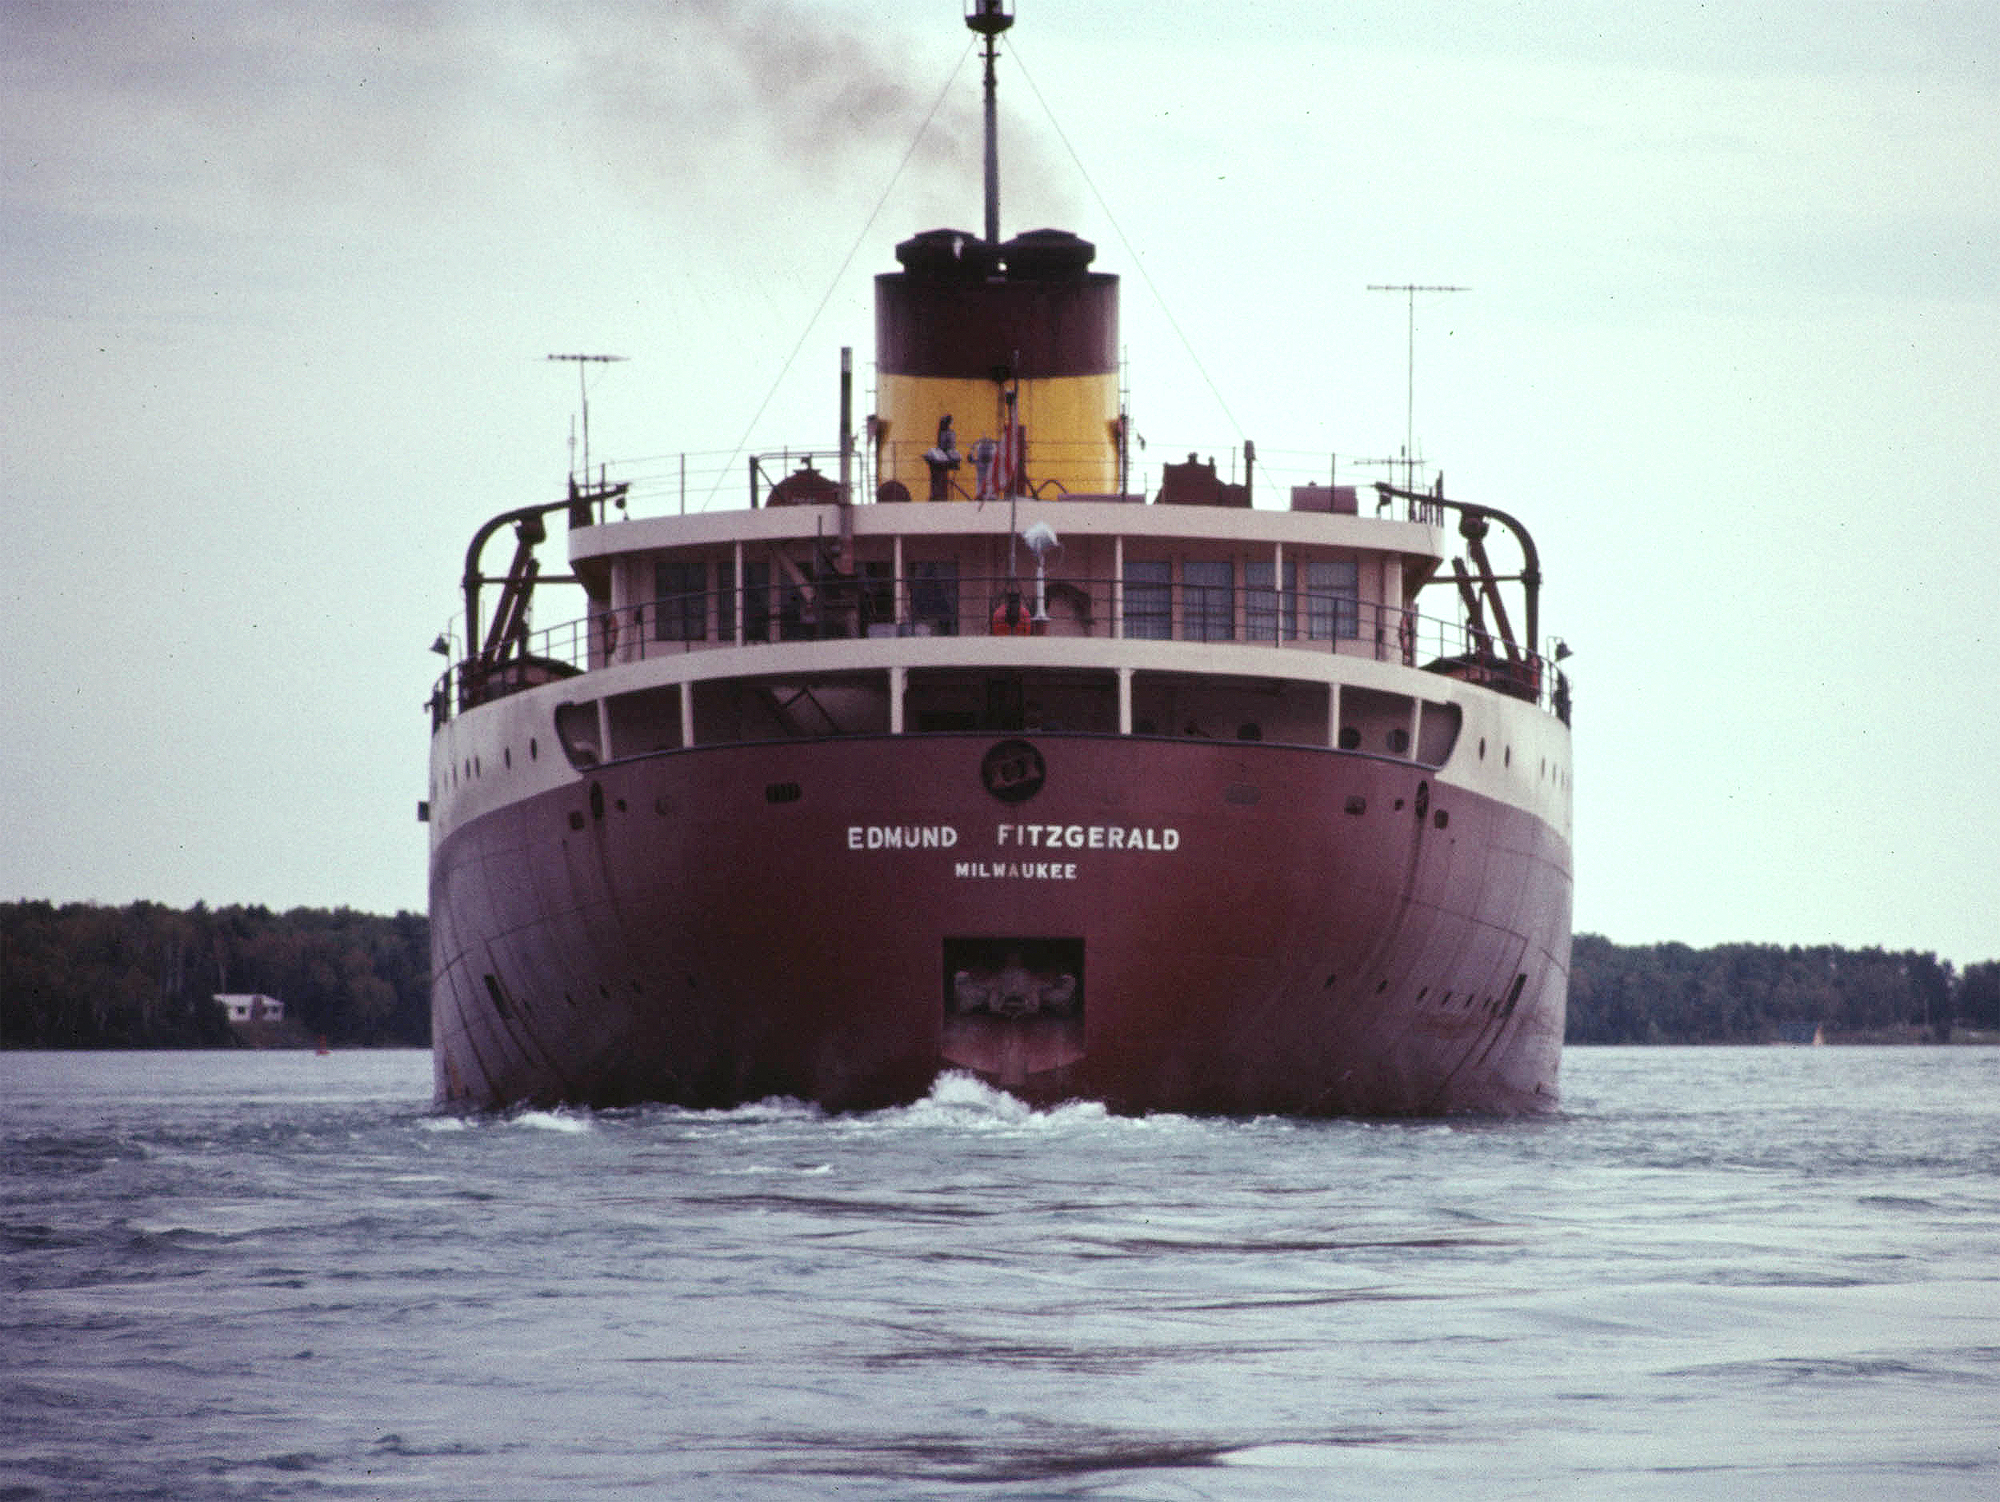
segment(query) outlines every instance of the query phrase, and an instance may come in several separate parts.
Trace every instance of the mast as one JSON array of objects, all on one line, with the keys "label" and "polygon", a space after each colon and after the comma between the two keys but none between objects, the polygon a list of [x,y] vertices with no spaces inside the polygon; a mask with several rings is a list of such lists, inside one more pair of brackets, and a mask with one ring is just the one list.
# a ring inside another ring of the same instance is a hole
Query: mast
[{"label": "mast", "polygon": [[1414,297],[1419,293],[1453,293],[1471,291],[1468,287],[1453,285],[1404,284],[1370,284],[1366,290],[1381,292],[1401,292],[1407,296],[1406,410],[1406,438],[1404,453],[1406,486],[1414,489],[1417,464],[1414,446]]},{"label": "mast", "polygon": [[1006,9],[1006,0],[972,0],[973,9],[965,16],[967,27],[984,37],[984,236],[990,244],[999,244],[999,197],[997,123],[997,93],[995,64],[998,35],[1012,26],[1015,17]]}]

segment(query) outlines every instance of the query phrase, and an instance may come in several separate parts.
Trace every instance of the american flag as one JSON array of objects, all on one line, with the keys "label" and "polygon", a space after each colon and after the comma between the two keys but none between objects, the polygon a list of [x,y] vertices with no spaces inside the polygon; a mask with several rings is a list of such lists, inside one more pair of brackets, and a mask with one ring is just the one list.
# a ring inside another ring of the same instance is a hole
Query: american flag
[{"label": "american flag", "polygon": [[995,496],[1002,498],[1015,494],[1025,487],[1025,432],[1013,415],[1013,402],[1011,392],[1008,403],[1008,419],[1004,426],[994,463],[992,487]]}]

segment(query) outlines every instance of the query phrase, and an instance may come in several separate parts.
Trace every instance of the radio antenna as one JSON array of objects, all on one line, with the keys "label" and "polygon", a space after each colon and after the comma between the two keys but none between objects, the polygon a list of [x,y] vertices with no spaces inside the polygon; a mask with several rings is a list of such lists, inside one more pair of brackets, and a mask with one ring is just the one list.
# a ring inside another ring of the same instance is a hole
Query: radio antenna
[{"label": "radio antenna", "polygon": [[576,363],[578,367],[581,412],[582,448],[582,479],[587,486],[590,476],[588,402],[587,398],[586,367],[591,364],[623,363],[628,357],[605,354],[550,354],[546,358],[551,361]]},{"label": "radio antenna", "polygon": [[1468,292],[1473,289],[1464,286],[1407,284],[1370,284],[1366,290],[1377,292],[1396,292],[1405,294],[1407,299],[1406,408],[1406,441],[1404,452],[1406,467],[1406,488],[1415,490],[1414,411],[1414,298],[1419,293],[1449,293]]}]

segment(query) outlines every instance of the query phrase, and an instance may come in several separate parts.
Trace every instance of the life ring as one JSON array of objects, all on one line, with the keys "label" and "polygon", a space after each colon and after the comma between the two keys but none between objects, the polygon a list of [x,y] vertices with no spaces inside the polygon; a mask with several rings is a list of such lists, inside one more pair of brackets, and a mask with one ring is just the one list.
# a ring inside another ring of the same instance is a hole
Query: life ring
[{"label": "life ring", "polygon": [[994,636],[1028,636],[1033,634],[1033,621],[1017,591],[1009,591],[995,608],[990,621],[990,634]]},{"label": "life ring", "polygon": [[1398,643],[1401,654],[1406,665],[1413,662],[1416,630],[1416,613],[1413,607],[1406,607],[1401,611],[1398,629]]},{"label": "life ring", "polygon": [[615,659],[619,641],[619,629],[617,612],[613,610],[606,612],[602,618],[602,635],[606,659],[608,661]]}]

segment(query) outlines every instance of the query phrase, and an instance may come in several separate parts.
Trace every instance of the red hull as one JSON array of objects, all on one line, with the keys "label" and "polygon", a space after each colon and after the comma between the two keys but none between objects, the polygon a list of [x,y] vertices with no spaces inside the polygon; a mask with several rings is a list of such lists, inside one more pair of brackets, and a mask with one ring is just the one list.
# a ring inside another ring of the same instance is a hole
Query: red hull
[{"label": "red hull", "polygon": [[[1034,734],[1047,779],[1022,802],[1002,802],[981,772],[995,737],[921,735],[696,748],[605,766],[572,786],[470,821],[443,840],[432,866],[436,1093],[443,1107],[658,1101],[708,1107],[783,1094],[849,1110],[919,1099],[942,1070],[969,1068],[1027,1100],[1096,1099],[1118,1110],[1327,1115],[1537,1111],[1554,1107],[1570,947],[1570,852],[1564,839],[1531,813],[1442,783],[1409,762],[1293,746]],[[956,1013],[950,944],[1017,939],[1058,942],[1079,958],[1079,994],[1067,1013],[1020,1018]]]}]

